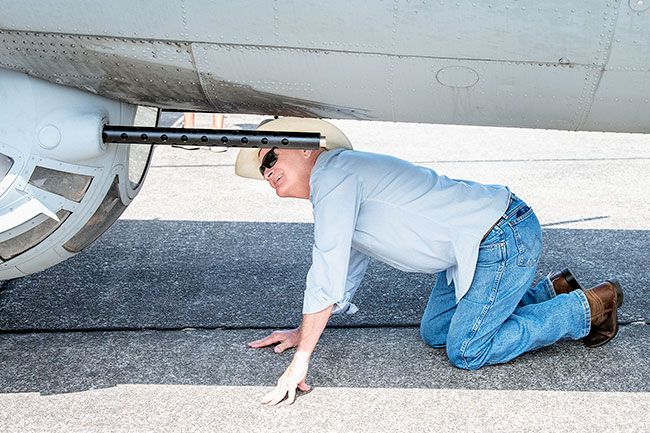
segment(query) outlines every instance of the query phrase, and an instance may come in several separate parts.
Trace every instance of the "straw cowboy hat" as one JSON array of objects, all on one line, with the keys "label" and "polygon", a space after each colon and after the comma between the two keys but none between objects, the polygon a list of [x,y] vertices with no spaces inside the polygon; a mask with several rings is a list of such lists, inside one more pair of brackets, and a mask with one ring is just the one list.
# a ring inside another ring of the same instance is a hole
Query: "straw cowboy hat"
[{"label": "straw cowboy hat", "polygon": [[[338,148],[353,149],[349,140],[341,130],[329,122],[319,119],[288,117],[281,118],[269,121],[260,125],[256,130],[271,131],[320,132],[321,136],[325,136],[325,149],[330,150]],[[265,180],[259,170],[260,165],[259,154],[261,149],[255,148],[241,148],[238,154],[235,165],[235,173],[242,177],[260,180]]]}]

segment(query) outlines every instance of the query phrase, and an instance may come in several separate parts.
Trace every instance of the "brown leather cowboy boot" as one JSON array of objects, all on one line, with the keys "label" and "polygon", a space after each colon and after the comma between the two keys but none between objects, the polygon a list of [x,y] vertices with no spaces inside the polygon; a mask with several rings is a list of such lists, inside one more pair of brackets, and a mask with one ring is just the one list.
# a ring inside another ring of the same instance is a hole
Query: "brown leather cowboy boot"
[{"label": "brown leather cowboy boot", "polygon": [[591,331],[584,339],[585,345],[592,348],[600,346],[608,342],[615,337],[618,331],[617,310],[623,303],[624,296],[621,286],[617,281],[611,280],[607,280],[592,288],[585,292],[591,312]]},{"label": "brown leather cowboy boot", "polygon": [[574,290],[582,290],[582,288],[573,275],[568,269],[565,269],[555,274],[550,277],[556,295],[569,293]]}]

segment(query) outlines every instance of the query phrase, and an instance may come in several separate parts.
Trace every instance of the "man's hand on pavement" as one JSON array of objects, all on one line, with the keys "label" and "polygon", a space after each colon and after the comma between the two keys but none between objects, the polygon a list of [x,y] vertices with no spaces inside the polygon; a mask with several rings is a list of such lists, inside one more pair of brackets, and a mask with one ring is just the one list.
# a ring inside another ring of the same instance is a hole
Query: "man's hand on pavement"
[{"label": "man's hand on pavement", "polygon": [[296,389],[307,392],[311,388],[305,382],[310,358],[332,312],[333,304],[326,308],[316,313],[303,314],[303,319],[299,328],[287,331],[276,331],[266,338],[249,343],[249,347],[256,348],[265,347],[276,343],[275,352],[279,353],[289,348],[297,347],[291,363],[285,372],[280,378],[274,390],[264,396],[260,403],[271,405],[277,404],[287,396],[287,403],[291,404],[295,401]]},{"label": "man's hand on pavement", "polygon": [[284,374],[280,377],[274,390],[265,395],[261,401],[262,404],[275,405],[284,399],[288,395],[286,403],[291,405],[295,400],[296,388],[304,392],[309,391],[310,387],[305,381],[308,369],[309,357],[301,356],[297,353]]},{"label": "man's hand on pavement", "polygon": [[278,344],[274,349],[275,353],[280,353],[287,349],[289,349],[297,346],[299,341],[299,330],[297,327],[296,329],[288,330],[275,331],[267,337],[249,343],[248,346],[252,348],[261,348],[269,346],[273,344]]}]

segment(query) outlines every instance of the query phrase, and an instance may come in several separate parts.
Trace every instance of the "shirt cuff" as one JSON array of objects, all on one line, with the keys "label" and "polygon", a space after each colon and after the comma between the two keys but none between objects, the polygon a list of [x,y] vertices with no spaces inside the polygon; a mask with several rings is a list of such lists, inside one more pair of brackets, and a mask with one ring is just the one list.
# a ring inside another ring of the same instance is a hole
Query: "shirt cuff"
[{"label": "shirt cuff", "polygon": [[333,305],[332,314],[340,314],[344,313],[349,314],[355,314],[358,310],[355,304],[350,303],[351,299],[347,296],[342,300],[335,300],[321,289],[314,292],[306,290],[304,295],[303,310],[303,314],[311,314],[319,312],[325,309],[331,305]]},{"label": "shirt cuff", "polygon": [[342,301],[334,304],[333,311],[332,309],[332,314],[342,314],[344,313],[348,315],[352,315],[358,311],[358,307],[354,304],[348,301]]}]

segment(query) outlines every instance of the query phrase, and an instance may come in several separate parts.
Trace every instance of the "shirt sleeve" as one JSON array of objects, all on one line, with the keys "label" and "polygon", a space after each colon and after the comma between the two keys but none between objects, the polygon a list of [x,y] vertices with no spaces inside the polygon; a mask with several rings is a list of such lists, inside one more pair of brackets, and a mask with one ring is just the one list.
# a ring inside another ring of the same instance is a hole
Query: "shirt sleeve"
[{"label": "shirt sleeve", "polygon": [[329,170],[325,169],[316,182],[312,184],[312,197],[314,221],[314,243],[312,251],[312,264],[307,275],[303,306],[303,314],[309,314],[318,312],[336,303],[333,311],[338,313],[346,311],[353,313],[357,308],[349,302],[362,280],[368,261],[367,256],[353,249],[351,244],[361,200],[361,185],[355,175],[342,173],[336,169]]},{"label": "shirt sleeve", "polygon": [[358,311],[358,307],[351,302],[351,301],[362,281],[366,271],[369,261],[369,257],[366,255],[352,248],[351,252],[348,270],[345,292],[343,300],[336,303],[332,311],[332,314],[339,314],[344,313],[349,314],[353,314]]}]

